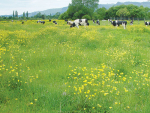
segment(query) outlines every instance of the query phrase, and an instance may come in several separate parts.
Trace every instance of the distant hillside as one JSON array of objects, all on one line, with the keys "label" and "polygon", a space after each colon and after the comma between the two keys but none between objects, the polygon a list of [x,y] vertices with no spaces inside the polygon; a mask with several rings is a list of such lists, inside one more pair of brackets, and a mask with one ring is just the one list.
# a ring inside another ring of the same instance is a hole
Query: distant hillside
[{"label": "distant hillside", "polygon": [[115,4],[99,4],[98,8],[99,6],[99,8],[106,7],[104,8],[108,9],[113,6],[116,6],[124,4],[125,5],[133,4],[134,5],[139,6],[143,5],[141,6],[150,8],[150,2],[118,2]]},{"label": "distant hillside", "polygon": [[121,3],[123,2],[117,2],[115,5],[115,6],[123,4],[126,5],[133,4],[134,5],[141,6],[142,5],[144,7],[149,7],[150,9],[150,2],[127,2]]},{"label": "distant hillside", "polygon": [[98,7],[99,8],[106,7],[104,8],[108,9],[116,4],[99,4]]},{"label": "distant hillside", "polygon": [[[143,5],[143,7],[149,7],[150,9],[150,2],[118,2],[115,4],[100,4],[99,3],[98,8],[106,7],[104,8],[108,9],[113,6],[114,6],[123,5],[121,4],[127,5],[131,4],[139,6]],[[51,12],[51,15],[54,15],[58,12],[63,13],[67,11],[68,7],[64,7],[62,8],[50,9],[43,11],[39,11],[31,13],[29,13],[29,17],[36,15],[38,12],[42,12],[40,13],[42,14],[50,15]]]},{"label": "distant hillside", "polygon": [[58,12],[63,13],[67,11],[68,7],[62,7],[64,8],[60,8],[50,9],[42,11],[38,11],[30,13],[29,12],[29,17],[33,16],[40,12],[42,14],[49,15],[51,15],[49,14],[54,15]]},{"label": "distant hillside", "polygon": [[[116,6],[124,4],[125,5],[133,4],[134,5],[140,6],[143,5],[141,6],[150,8],[150,2],[118,2],[115,4],[100,4],[99,3],[98,8],[106,7],[104,8],[108,9],[113,6]],[[35,15],[40,12],[42,13],[40,14],[51,15],[49,14],[54,15],[58,12],[63,13],[67,11],[68,7],[64,7],[62,8],[48,9],[49,10],[40,11],[36,11],[31,13],[30,12],[28,16],[30,17]],[[3,16],[7,16],[8,17],[13,15],[0,15]],[[21,16],[23,15],[19,15],[19,17]]]}]

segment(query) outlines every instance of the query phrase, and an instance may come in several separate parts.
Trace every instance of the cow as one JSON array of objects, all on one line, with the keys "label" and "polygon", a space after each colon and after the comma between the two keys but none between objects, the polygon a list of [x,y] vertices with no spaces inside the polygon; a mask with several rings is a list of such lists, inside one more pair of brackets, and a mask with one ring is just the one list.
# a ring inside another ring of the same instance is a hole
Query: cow
[{"label": "cow", "polygon": [[39,22],[45,24],[45,21],[41,21]]},{"label": "cow", "polygon": [[24,24],[24,21],[22,21],[22,24]]},{"label": "cow", "polygon": [[69,25],[72,25],[74,23],[71,21],[67,21],[68,26]]},{"label": "cow", "polygon": [[42,20],[38,20],[37,23],[38,23]]},{"label": "cow", "polygon": [[145,22],[146,27],[148,25],[150,25],[150,22]]},{"label": "cow", "polygon": [[97,25],[100,25],[100,21],[98,19],[96,22]]},{"label": "cow", "polygon": [[65,19],[66,22],[69,20]]},{"label": "cow", "polygon": [[121,25],[125,28],[123,29],[126,29],[127,21],[121,21],[115,20],[117,21],[110,21],[112,25],[117,27],[117,26]]},{"label": "cow", "polygon": [[40,23],[45,24],[45,21],[38,20],[37,23]]},{"label": "cow", "polygon": [[93,20],[93,23],[95,23],[95,20]]},{"label": "cow", "polygon": [[57,22],[55,21],[52,22],[55,24],[57,24]]},{"label": "cow", "polygon": [[131,20],[130,25],[133,25],[133,20]]},{"label": "cow", "polygon": [[72,23],[74,24],[70,25],[70,28],[77,26],[75,27],[79,28],[79,24],[81,26],[85,25],[83,26],[89,26],[88,20],[86,19],[77,19]]},{"label": "cow", "polygon": [[51,19],[49,19],[49,22],[51,22]]}]

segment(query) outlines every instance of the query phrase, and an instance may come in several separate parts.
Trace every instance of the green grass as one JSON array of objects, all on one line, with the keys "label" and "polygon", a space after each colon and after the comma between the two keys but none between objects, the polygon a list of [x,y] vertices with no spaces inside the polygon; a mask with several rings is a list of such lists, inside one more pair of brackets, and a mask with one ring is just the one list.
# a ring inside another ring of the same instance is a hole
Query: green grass
[{"label": "green grass", "polygon": [[100,26],[96,25],[90,21],[90,27],[71,28],[62,20],[58,20],[58,25],[55,25],[47,20],[45,24],[36,23],[36,21],[31,21],[29,20],[22,25],[20,21],[10,22],[6,22],[4,21],[0,23],[0,89],[0,112],[5,113],[10,112],[14,113],[21,112],[39,113],[74,112],[103,112],[101,113],[109,112],[113,113],[140,112],[148,112],[150,103],[149,100],[149,93],[150,78],[149,73],[150,67],[150,40],[149,38],[150,30],[149,26],[146,27],[142,21],[135,21],[135,24],[131,26],[128,21],[127,29],[124,30],[122,26],[116,28],[106,21],[102,21]]}]

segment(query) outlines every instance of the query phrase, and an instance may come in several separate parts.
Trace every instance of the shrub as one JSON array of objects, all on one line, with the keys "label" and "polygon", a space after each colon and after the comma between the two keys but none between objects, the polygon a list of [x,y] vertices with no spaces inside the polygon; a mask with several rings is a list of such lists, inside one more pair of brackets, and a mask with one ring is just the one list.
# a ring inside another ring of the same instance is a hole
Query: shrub
[{"label": "shrub", "polygon": [[91,17],[89,15],[85,15],[81,17],[83,18],[81,19],[85,19],[85,18],[89,20],[91,20]]}]

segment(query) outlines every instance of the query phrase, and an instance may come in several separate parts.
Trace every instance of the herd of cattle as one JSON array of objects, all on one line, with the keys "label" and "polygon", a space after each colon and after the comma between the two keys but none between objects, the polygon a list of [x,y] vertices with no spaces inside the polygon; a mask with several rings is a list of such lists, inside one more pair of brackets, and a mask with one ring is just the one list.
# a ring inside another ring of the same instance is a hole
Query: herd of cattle
[{"label": "herd of cattle", "polygon": [[[77,19],[73,21],[68,21],[66,18],[65,22],[66,21],[69,26],[70,24],[70,28],[75,27],[79,28],[79,26],[89,26],[88,20],[86,19]],[[117,20],[113,21],[110,19],[108,19],[109,23],[110,21],[112,25],[117,27],[118,26],[122,25],[124,29],[126,29],[127,21],[121,21]],[[100,21],[98,20],[94,21],[96,20],[93,20],[93,23],[97,23],[95,24],[100,25]],[[37,23],[40,23],[45,24],[45,21],[38,20]],[[144,22],[146,26],[149,25],[150,25],[150,22],[145,22],[144,20]],[[133,19],[130,23],[130,25],[133,25]],[[57,22],[55,21],[52,22],[55,24],[57,24]],[[49,19],[49,22],[51,22],[51,19]],[[21,23],[24,24],[24,22]]]}]

